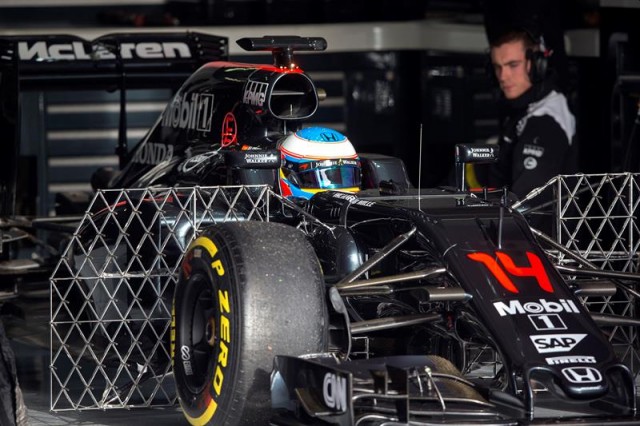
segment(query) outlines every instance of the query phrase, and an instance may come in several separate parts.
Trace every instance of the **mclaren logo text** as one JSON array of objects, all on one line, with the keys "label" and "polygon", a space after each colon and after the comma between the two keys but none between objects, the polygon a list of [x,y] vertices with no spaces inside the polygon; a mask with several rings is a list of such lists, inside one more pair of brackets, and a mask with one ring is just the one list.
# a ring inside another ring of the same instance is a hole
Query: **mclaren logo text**
[{"label": "mclaren logo text", "polygon": [[[77,41],[66,43],[49,44],[43,40],[32,44],[25,42],[18,42],[19,59],[23,61],[40,60],[111,60],[116,59],[116,55],[100,45],[93,46]],[[142,42],[138,43],[120,43],[120,56],[124,59],[138,59],[191,58],[191,53],[188,45],[181,42]]]}]

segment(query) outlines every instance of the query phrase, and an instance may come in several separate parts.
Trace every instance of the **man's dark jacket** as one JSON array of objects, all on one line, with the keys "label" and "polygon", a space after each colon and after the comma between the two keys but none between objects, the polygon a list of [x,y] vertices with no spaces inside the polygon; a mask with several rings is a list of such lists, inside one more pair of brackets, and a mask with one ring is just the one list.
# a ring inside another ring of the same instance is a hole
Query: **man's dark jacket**
[{"label": "man's dark jacket", "polygon": [[552,177],[559,174],[571,174],[577,172],[577,150],[575,146],[575,120],[568,107],[567,101],[564,95],[548,88],[543,84],[536,84],[516,100],[504,100],[504,111],[499,142],[500,152],[498,163],[491,168],[489,179],[489,186],[496,187],[508,186],[513,193],[522,198],[533,189],[542,186]]}]

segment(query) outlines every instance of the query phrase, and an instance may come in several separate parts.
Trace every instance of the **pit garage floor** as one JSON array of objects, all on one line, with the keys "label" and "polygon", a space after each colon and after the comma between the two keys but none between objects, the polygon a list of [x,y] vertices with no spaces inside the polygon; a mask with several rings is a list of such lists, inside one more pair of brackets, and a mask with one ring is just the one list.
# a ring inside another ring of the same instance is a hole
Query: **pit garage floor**
[{"label": "pit garage floor", "polygon": [[106,426],[128,426],[137,424],[159,426],[178,425],[188,425],[178,406],[170,407],[98,410],[50,412],[49,379],[48,365],[50,356],[48,350],[26,344],[13,341],[12,346],[16,356],[16,362],[20,384],[28,411],[29,425],[34,426],[49,426],[76,425],[89,426],[93,425]]}]

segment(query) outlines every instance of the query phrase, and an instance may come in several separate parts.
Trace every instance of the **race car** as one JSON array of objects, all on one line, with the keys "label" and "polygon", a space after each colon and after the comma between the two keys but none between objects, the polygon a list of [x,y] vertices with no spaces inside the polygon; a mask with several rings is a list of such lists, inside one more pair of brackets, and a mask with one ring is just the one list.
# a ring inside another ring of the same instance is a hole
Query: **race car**
[{"label": "race car", "polygon": [[[191,244],[185,256],[175,294],[172,333],[173,369],[183,411],[192,424],[277,424],[281,425],[482,424],[636,424],[635,375],[619,360],[609,342],[580,300],[577,294],[614,294],[611,281],[566,280],[549,260],[523,216],[506,205],[504,195],[479,197],[463,191],[437,189],[420,192],[413,188],[401,194],[381,196],[378,190],[360,191],[356,194],[329,190],[315,193],[304,206],[304,233],[288,224],[253,222],[226,223],[209,227]],[[492,146],[475,155],[472,147],[459,147],[461,158],[472,159],[494,154]]]},{"label": "race car", "polygon": [[[185,81],[143,140],[127,155],[119,172],[101,171],[93,181],[97,193],[52,273],[52,327],[61,344],[52,358],[68,355],[75,368],[85,358],[92,358],[100,366],[89,375],[103,374],[106,363],[128,371],[134,385],[141,385],[140,376],[172,371],[183,414],[191,424],[364,425],[419,424],[637,424],[635,373],[620,360],[600,325],[638,325],[628,317],[592,315],[579,298],[585,294],[609,297],[640,278],[637,274],[597,271],[571,252],[578,267],[557,269],[541,243],[557,251],[565,250],[531,228],[506,190],[470,192],[461,184],[454,188],[414,189],[400,159],[356,151],[347,137],[334,129],[304,126],[323,96],[310,77],[294,63],[293,51],[325,49],[324,39],[274,36],[239,40],[245,49],[272,51],[273,65],[213,61],[202,65]],[[466,163],[495,160],[496,147],[458,145],[455,160],[459,183]],[[115,390],[123,394],[114,380],[108,379],[102,402]],[[55,378],[66,396],[69,382]]]}]

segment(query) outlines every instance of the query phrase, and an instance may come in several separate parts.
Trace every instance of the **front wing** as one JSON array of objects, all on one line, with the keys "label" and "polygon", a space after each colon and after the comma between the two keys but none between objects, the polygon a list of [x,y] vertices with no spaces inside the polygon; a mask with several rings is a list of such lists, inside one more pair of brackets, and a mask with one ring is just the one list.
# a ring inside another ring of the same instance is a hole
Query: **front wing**
[{"label": "front wing", "polygon": [[301,357],[279,356],[275,357],[271,383],[272,405],[275,413],[270,423],[274,425],[432,425],[436,424],[483,425],[555,424],[570,425],[637,425],[640,419],[630,412],[615,417],[599,411],[595,403],[585,411],[583,404],[578,407],[541,392],[536,397],[538,403],[534,415],[529,415],[520,399],[504,392],[493,390],[489,391],[475,383],[464,378],[450,362],[438,356],[397,356],[362,360],[342,361],[332,355],[321,354]]}]

